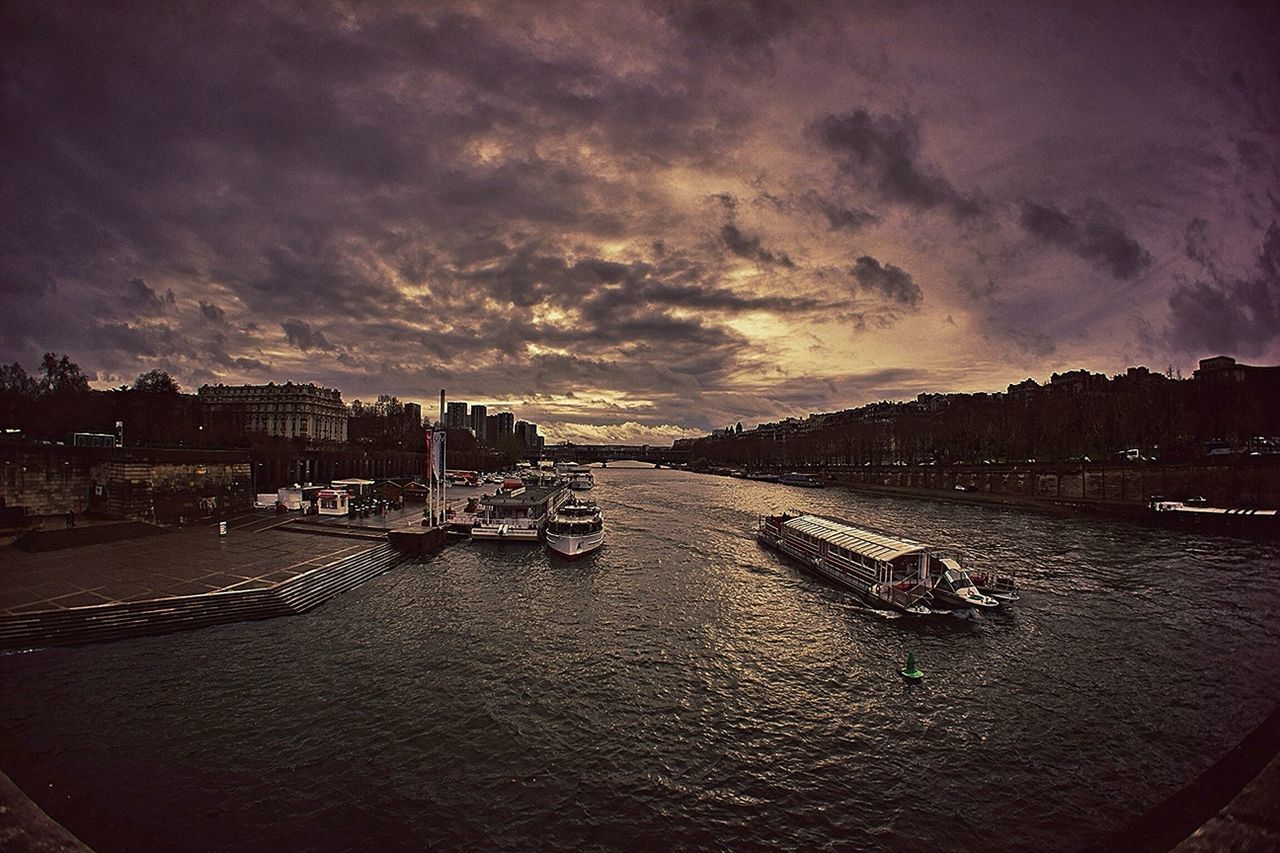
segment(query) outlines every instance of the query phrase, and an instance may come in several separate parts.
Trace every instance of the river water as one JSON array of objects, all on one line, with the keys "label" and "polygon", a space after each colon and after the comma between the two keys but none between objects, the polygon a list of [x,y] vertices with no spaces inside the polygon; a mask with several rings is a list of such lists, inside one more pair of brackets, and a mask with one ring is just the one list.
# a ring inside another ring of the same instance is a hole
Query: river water
[{"label": "river water", "polygon": [[[1280,703],[1279,549],[1275,544],[980,506],[789,487],[642,468],[597,470],[594,496],[606,510],[606,546],[582,562],[562,563],[537,546],[465,544],[389,573],[303,616],[109,644],[0,656],[0,723],[57,779],[90,787],[104,812],[122,815],[145,836],[185,849],[738,848],[765,844],[899,850],[1076,849],[1164,798],[1210,765]],[[971,566],[1000,566],[1017,572],[1025,594],[1007,613],[917,619],[880,613],[755,544],[755,514],[788,508],[825,512],[961,551]],[[85,836],[103,849],[138,849],[142,837],[85,826]],[[926,674],[924,684],[907,687],[895,674],[910,650]]]}]

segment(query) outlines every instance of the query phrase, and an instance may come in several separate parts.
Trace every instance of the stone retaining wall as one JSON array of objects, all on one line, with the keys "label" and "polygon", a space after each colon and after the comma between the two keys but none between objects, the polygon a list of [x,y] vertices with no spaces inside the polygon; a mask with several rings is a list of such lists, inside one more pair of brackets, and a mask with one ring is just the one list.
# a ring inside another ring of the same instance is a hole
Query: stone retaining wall
[{"label": "stone retaining wall", "polygon": [[1119,465],[1086,464],[1062,465],[904,466],[891,466],[838,469],[832,472],[837,479],[856,484],[951,492],[959,485],[966,491],[1030,498],[1092,503],[1143,504],[1154,494],[1176,499],[1203,495],[1212,505],[1230,507],[1280,507],[1280,457],[1260,457],[1227,464],[1197,464],[1163,465],[1148,462]]}]

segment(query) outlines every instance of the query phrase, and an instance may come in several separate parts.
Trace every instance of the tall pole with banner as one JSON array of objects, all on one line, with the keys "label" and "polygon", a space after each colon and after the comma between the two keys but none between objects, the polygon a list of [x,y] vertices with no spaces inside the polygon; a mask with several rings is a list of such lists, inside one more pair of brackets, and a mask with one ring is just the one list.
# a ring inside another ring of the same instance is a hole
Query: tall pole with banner
[{"label": "tall pole with banner", "polygon": [[443,496],[444,482],[443,459],[443,434],[433,427],[431,434],[431,462],[432,477],[430,486],[432,495],[432,526],[436,526],[441,523],[443,516]]},{"label": "tall pole with banner", "polygon": [[447,507],[446,448],[446,430],[444,422],[445,402],[445,391],[441,388],[440,399],[440,413],[439,420],[432,422],[428,416],[425,433],[426,441],[426,471],[428,491],[427,507],[424,513],[423,523],[433,527],[444,523]]},{"label": "tall pole with banner", "polygon": [[443,525],[447,504],[446,455],[446,430],[433,428],[426,433],[428,502],[424,520],[431,526]]}]

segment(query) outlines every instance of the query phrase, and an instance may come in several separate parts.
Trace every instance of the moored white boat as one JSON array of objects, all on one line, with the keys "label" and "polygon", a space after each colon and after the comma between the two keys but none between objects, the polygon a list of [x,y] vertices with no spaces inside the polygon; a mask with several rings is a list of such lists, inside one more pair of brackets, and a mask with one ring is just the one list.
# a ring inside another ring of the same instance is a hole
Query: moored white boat
[{"label": "moored white boat", "polygon": [[781,476],[778,480],[779,484],[814,488],[825,488],[825,483],[815,475],[797,472],[789,472]]},{"label": "moored white boat", "polygon": [[568,496],[567,490],[560,486],[523,486],[517,481],[508,481],[507,486],[498,490],[495,494],[482,497],[479,504],[484,508],[482,516],[471,529],[472,540],[520,541],[536,543],[540,539],[548,517]]},{"label": "moored white boat", "polygon": [[548,548],[561,556],[572,559],[583,556],[599,548],[603,542],[604,534],[603,512],[594,502],[571,497],[552,512],[547,524],[544,536]]}]

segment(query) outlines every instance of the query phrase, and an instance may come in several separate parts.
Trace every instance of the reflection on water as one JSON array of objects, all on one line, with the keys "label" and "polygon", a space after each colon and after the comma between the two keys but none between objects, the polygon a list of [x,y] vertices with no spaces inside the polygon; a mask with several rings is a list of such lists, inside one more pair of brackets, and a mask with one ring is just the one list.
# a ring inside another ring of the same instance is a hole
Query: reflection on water
[{"label": "reflection on water", "polygon": [[[185,848],[500,847],[826,845],[912,850],[1060,849],[1078,846],[1178,788],[1236,742],[1280,700],[1275,546],[1086,519],[1058,518],[1004,509],[793,488],[674,472],[612,467],[598,472],[592,496],[605,508],[608,532],[604,549],[573,564],[551,559],[541,547],[467,544],[393,572],[304,616],[107,645],[0,657],[0,721],[62,777],[87,781],[105,806]],[[751,538],[756,514],[791,507],[827,513],[961,551],[968,564],[1014,570],[1026,592],[1013,609],[967,617],[915,619],[865,610],[851,595],[799,571]],[[908,650],[914,650],[927,679],[908,688],[895,675]],[[105,849],[130,847],[129,839],[92,839]]]}]

